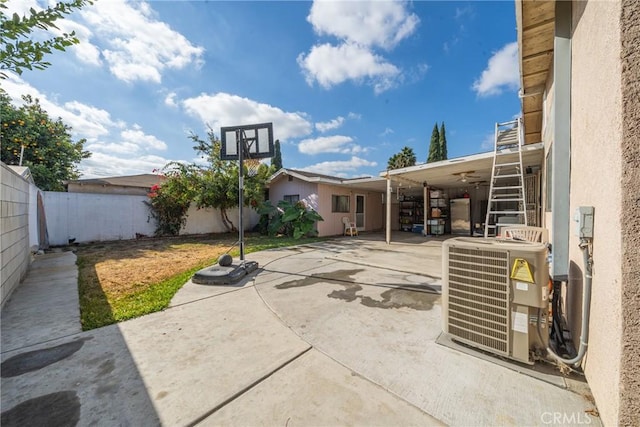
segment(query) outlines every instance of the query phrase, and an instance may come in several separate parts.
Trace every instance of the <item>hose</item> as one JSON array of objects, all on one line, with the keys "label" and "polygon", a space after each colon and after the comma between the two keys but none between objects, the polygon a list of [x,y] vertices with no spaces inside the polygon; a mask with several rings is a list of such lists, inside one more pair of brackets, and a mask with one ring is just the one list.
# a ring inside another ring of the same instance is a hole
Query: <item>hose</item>
[{"label": "hose", "polygon": [[591,245],[587,239],[581,239],[579,246],[583,253],[583,258],[585,267],[582,308],[582,328],[580,338],[580,343],[577,355],[573,358],[569,359],[564,358],[558,355],[548,346],[546,351],[556,360],[565,364],[575,366],[579,365],[586,353],[588,344],[589,322],[592,281],[592,258],[589,250]]}]

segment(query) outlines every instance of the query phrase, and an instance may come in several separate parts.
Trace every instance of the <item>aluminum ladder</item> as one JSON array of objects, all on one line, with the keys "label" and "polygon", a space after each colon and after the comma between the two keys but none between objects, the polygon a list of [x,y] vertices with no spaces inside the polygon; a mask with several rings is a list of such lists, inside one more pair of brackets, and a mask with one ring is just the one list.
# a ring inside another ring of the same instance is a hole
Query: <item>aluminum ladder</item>
[{"label": "aluminum ladder", "polygon": [[528,225],[526,208],[522,154],[523,139],[522,128],[522,118],[513,121],[495,124],[494,154],[484,232],[484,237],[494,237],[500,234],[500,226],[508,226],[514,224]]}]

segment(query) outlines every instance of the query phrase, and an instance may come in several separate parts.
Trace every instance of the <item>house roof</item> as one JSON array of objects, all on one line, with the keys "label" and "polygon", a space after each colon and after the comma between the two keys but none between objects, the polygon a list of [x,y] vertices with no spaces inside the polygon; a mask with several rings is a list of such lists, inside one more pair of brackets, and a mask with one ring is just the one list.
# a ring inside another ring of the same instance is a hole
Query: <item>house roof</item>
[{"label": "house roof", "polygon": [[[319,182],[334,185],[339,185],[358,190],[369,191],[386,192],[387,184],[387,177],[391,180],[393,187],[401,183],[407,194],[420,194],[424,183],[431,187],[446,189],[472,186],[478,183],[488,183],[491,179],[491,172],[493,167],[494,151],[481,153],[435,162],[381,172],[378,177],[367,177],[347,179],[289,169],[282,169],[270,177],[269,183],[280,177],[289,175],[308,182]],[[544,153],[544,143],[523,145],[522,152],[523,167],[537,169],[542,165]],[[463,173],[471,172],[467,182],[461,182],[461,175]],[[515,152],[515,148],[507,149]]]},{"label": "house roof", "polygon": [[[493,167],[494,151],[472,155],[398,169],[381,172],[380,177],[389,177],[393,183],[402,183],[404,188],[411,187],[417,194],[421,191],[424,183],[431,187],[447,189],[452,188],[468,187],[480,183],[488,183],[491,179],[491,172]],[[526,145],[522,147],[522,153],[523,167],[539,168],[542,164],[544,152],[544,143]],[[469,177],[468,182],[461,182],[461,173],[468,173]],[[507,149],[516,152],[515,148]]]},{"label": "house roof", "polygon": [[165,177],[160,175],[150,174],[139,174],[141,175],[122,176],[98,178],[74,180],[65,181],[65,184],[90,185],[113,186],[129,187],[148,188],[165,180]]},{"label": "house roof", "polygon": [[320,174],[313,172],[282,168],[270,177],[268,181],[269,184],[284,176],[291,176],[307,182],[318,183],[322,183],[331,185],[344,186],[350,188],[372,191],[385,191],[386,187],[386,179],[379,177],[344,178]]},{"label": "house roof", "polygon": [[543,101],[545,86],[552,64],[554,48],[555,20],[555,1],[535,1],[515,0],[518,45],[520,68],[520,92],[523,115],[525,138],[525,144],[537,143],[541,141]]}]

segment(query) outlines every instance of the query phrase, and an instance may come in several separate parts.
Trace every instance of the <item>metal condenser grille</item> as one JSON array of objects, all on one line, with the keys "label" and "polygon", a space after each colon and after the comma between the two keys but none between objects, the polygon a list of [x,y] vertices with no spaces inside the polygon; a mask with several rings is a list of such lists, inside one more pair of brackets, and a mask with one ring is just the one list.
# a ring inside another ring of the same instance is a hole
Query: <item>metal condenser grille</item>
[{"label": "metal condenser grille", "polygon": [[509,310],[508,253],[505,252],[449,247],[449,280],[448,325],[449,333],[460,339],[501,354],[508,355],[509,343]]}]

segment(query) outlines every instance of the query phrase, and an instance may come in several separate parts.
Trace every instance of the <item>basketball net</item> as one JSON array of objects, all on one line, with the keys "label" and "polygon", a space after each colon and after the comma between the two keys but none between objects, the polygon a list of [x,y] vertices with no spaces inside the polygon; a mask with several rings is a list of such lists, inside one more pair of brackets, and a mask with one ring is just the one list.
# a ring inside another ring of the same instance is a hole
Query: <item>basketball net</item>
[{"label": "basketball net", "polygon": [[244,165],[247,169],[247,175],[250,176],[255,176],[258,172],[259,166],[260,168],[261,163],[260,159],[256,159],[246,158],[243,161]]}]

